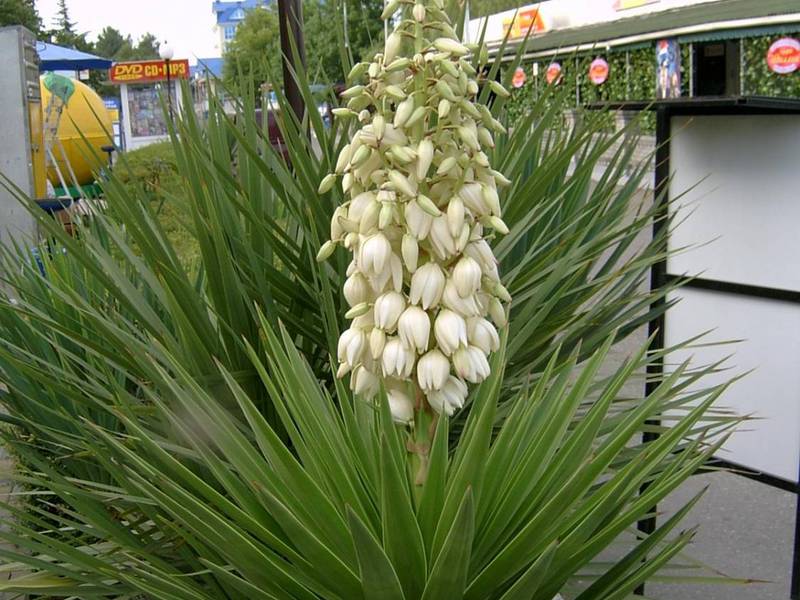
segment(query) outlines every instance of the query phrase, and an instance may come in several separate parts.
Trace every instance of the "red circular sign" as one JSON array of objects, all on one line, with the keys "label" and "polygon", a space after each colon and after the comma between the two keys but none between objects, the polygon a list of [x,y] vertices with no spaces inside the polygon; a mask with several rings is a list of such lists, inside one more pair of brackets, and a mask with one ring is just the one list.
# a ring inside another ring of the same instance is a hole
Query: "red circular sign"
[{"label": "red circular sign", "polygon": [[547,68],[545,77],[548,84],[559,83],[561,79],[562,69],[561,65],[557,62],[552,62]]},{"label": "red circular sign", "polygon": [[521,67],[517,67],[514,73],[512,80],[512,86],[515,88],[519,88],[523,86],[526,80],[526,75],[525,70]]},{"label": "red circular sign", "polygon": [[800,42],[796,39],[787,37],[775,41],[770,47],[766,56],[766,60],[769,68],[774,72],[780,74],[788,74],[792,73],[800,68]]},{"label": "red circular sign", "polygon": [[603,58],[596,58],[591,64],[589,70],[589,78],[592,83],[599,86],[607,80],[609,73],[609,65]]}]

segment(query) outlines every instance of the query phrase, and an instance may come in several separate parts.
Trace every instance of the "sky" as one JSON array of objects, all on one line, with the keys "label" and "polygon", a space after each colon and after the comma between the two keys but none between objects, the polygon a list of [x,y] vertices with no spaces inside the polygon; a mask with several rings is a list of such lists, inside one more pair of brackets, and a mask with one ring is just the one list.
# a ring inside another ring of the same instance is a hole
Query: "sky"
[{"label": "sky", "polygon": [[[173,47],[175,58],[187,58],[194,64],[196,58],[205,58],[219,56],[218,37],[214,30],[215,19],[211,9],[212,0],[66,0],[71,20],[77,24],[77,32],[88,32],[88,38],[93,41],[105,26],[111,26],[136,39],[147,32],[154,34],[159,41],[166,41]],[[57,6],[57,0],[36,0],[36,5],[45,27],[53,27]]]}]

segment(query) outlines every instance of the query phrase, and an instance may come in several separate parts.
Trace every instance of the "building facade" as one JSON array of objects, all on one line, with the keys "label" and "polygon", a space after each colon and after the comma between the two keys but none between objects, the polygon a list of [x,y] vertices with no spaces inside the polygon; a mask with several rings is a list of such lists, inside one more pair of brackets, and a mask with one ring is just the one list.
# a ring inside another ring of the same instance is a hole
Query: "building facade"
[{"label": "building facade", "polygon": [[219,48],[223,54],[228,44],[234,37],[238,26],[245,18],[248,12],[260,8],[265,8],[270,4],[270,0],[243,0],[239,1],[214,1],[212,4],[212,9],[215,14],[216,20],[216,29],[219,36]]}]

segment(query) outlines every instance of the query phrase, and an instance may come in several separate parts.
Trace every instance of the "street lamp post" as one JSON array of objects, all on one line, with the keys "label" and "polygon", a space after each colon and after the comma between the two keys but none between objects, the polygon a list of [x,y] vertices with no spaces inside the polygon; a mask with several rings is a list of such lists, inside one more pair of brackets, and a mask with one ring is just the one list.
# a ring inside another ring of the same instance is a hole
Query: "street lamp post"
[{"label": "street lamp post", "polygon": [[172,93],[170,62],[174,56],[174,52],[171,46],[165,42],[164,44],[160,45],[159,50],[160,57],[165,61],[168,102],[168,106],[170,122],[174,124],[174,115]]}]

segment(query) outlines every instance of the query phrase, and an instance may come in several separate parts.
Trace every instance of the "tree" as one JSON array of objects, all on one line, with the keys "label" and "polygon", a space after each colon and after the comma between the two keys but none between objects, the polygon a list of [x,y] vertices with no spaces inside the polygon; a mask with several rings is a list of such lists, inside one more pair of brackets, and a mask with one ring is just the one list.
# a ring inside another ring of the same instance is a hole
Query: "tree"
[{"label": "tree", "polygon": [[107,25],[100,33],[95,44],[95,53],[100,56],[106,58],[120,60],[124,60],[123,56],[130,56],[133,50],[131,36],[125,36],[118,30]]},{"label": "tree", "polygon": [[55,23],[58,30],[62,32],[66,36],[75,34],[75,23],[70,20],[68,6],[67,8],[66,0],[58,0],[58,9],[56,14]]},{"label": "tree", "polygon": [[157,40],[156,36],[148,32],[143,35],[133,49],[133,59],[142,59],[159,58],[159,48],[160,44]]},{"label": "tree", "polygon": [[281,81],[280,68],[281,53],[280,48],[279,23],[277,12],[273,7],[250,11],[238,28],[235,36],[228,45],[225,55],[223,78],[234,93],[241,95],[252,92],[256,94],[256,102],[260,101],[260,91],[262,84]]},{"label": "tree", "polygon": [[[352,60],[357,61],[371,57],[376,47],[383,39],[383,25],[379,18],[383,8],[383,0],[329,0],[321,2],[317,0],[306,0],[304,4],[304,23],[309,75],[313,81],[328,83],[342,81],[346,75],[342,61],[340,47],[346,36]],[[344,17],[347,13],[346,27]]]},{"label": "tree", "polygon": [[33,0],[0,0],[0,27],[16,25],[22,25],[33,32],[38,34],[40,32],[42,23],[34,4]]},{"label": "tree", "polygon": [[[251,87],[257,90],[261,84],[271,81],[282,82],[280,64],[281,55],[277,12],[271,8],[252,10],[238,28],[235,36],[228,46],[225,57],[224,78],[235,93],[242,93]],[[345,36],[344,17],[345,12],[343,3],[338,0],[305,0],[303,12],[308,74],[311,82],[327,84],[342,81],[345,75],[340,46]],[[370,54],[383,38],[383,26],[379,17],[383,9],[383,0],[348,0],[346,34],[352,59],[356,61]]]},{"label": "tree", "polygon": [[55,28],[45,34],[56,43],[62,46],[74,48],[81,51],[88,52],[94,52],[94,46],[90,41],[86,39],[87,32],[78,33],[77,28],[77,23],[71,20],[66,0],[58,0],[58,8],[54,22]]}]

